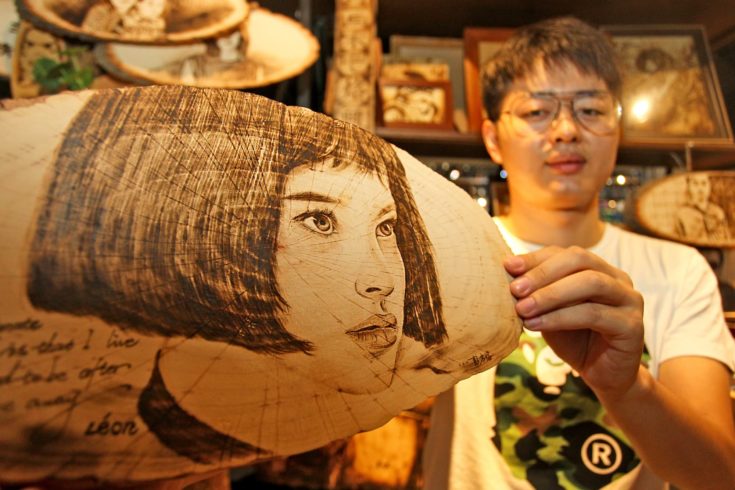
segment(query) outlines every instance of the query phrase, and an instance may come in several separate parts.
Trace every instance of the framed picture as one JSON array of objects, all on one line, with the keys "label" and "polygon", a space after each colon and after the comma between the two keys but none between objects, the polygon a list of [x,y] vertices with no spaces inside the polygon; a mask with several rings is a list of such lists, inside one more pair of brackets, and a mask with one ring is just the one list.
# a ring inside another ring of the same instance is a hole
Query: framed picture
[{"label": "framed picture", "polygon": [[493,57],[503,43],[514,31],[510,28],[481,28],[472,27],[464,29],[464,57],[465,91],[469,132],[480,132],[483,119],[486,115],[483,107],[480,75],[482,68],[487,61]]},{"label": "framed picture", "polygon": [[383,57],[380,72],[380,77],[391,80],[417,80],[440,81],[449,81],[449,65],[442,60],[434,59],[411,59],[397,58],[392,55]]},{"label": "framed picture", "polygon": [[378,82],[380,109],[378,113],[379,119],[378,123],[383,126],[392,127],[433,129],[452,129],[452,97],[450,81],[406,80],[393,80],[382,78]]},{"label": "framed picture", "polygon": [[391,35],[390,40],[390,52],[392,56],[405,59],[424,59],[441,60],[449,66],[449,79],[451,84],[453,107],[453,122],[458,131],[467,132],[467,113],[465,104],[464,81],[464,46],[463,39],[414,36]]},{"label": "framed picture", "polygon": [[624,142],[681,143],[699,142],[720,143],[732,142],[733,137],[716,72],[703,27],[698,25],[667,26],[663,25],[641,25],[637,26],[607,26],[603,29],[610,34],[624,71],[622,103],[623,109],[623,138]]}]

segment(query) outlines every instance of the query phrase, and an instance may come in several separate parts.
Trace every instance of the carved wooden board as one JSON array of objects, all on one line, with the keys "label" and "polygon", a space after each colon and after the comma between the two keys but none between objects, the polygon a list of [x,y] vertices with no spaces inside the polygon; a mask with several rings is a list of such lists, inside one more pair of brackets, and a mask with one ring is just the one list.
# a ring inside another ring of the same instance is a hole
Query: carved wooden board
[{"label": "carved wooden board", "polygon": [[334,53],[331,79],[332,91],[331,111],[335,118],[353,123],[372,131],[375,127],[377,62],[376,35],[376,18],[377,0],[335,0],[335,16]]},{"label": "carved wooden board", "polygon": [[62,60],[59,53],[67,49],[67,44],[64,39],[42,30],[25,21],[21,21],[18,26],[16,39],[13,52],[12,61],[13,68],[10,79],[10,86],[13,97],[17,98],[38,97],[41,93],[41,87],[34,78],[33,69],[36,62],[42,58],[47,58],[57,62]]},{"label": "carved wooden board", "polygon": [[[27,21],[20,21],[17,29],[16,40],[14,44],[12,60],[13,68],[10,79],[10,85],[11,93],[14,98],[30,98],[37,97],[43,93],[42,87],[36,80],[33,72],[34,66],[39,59],[46,58],[57,62],[68,60],[65,56],[59,55],[66,50],[82,49],[76,57],[78,65],[93,68],[93,79],[89,88],[95,89],[119,87],[127,84],[117,79],[101,73],[96,68],[93,52],[82,45],[40,29]],[[58,91],[65,90],[61,87]]]},{"label": "carved wooden board", "polygon": [[64,36],[68,36],[92,42],[101,41],[124,42],[140,44],[147,43],[159,44],[188,43],[217,36],[237,28],[244,20],[248,11],[248,4],[243,0],[81,0],[77,1],[63,0],[15,0],[20,15],[43,29]]},{"label": "carved wooden board", "polygon": [[9,77],[12,71],[12,53],[14,48],[17,29],[19,18],[13,0],[0,0],[0,77]]},{"label": "carved wooden board", "polygon": [[242,92],[172,86],[69,93],[23,103],[0,113],[0,422],[0,477],[6,481],[92,477],[105,481],[140,481],[211,470],[309,450],[354,433],[378,427],[397,413],[496,363],[516,346],[521,329],[501,260],[509,251],[488,215],[462,191],[404,152],[356,126]]},{"label": "carved wooden board", "polygon": [[703,247],[735,247],[735,172],[721,171],[700,171],[676,174],[648,184],[642,188],[635,202],[636,218],[642,226],[652,233],[661,237]]},{"label": "carved wooden board", "polygon": [[296,76],[313,64],[319,56],[319,43],[310,31],[291,18],[271,12],[263,8],[254,8],[243,26],[243,35],[246,39],[242,55],[230,61],[223,60],[216,38],[204,43],[175,46],[145,46],[115,43],[100,44],[95,51],[99,63],[107,70],[123,80],[140,84],[183,84],[202,87],[221,88],[250,88],[268,85]]}]

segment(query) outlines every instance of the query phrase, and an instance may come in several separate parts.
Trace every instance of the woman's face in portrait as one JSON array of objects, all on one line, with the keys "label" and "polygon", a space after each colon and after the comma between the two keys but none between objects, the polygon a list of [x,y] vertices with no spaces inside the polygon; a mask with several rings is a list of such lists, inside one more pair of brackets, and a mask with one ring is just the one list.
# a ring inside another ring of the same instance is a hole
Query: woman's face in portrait
[{"label": "woman's face in portrait", "polygon": [[388,188],[375,174],[363,172],[354,166],[332,167],[332,161],[298,167],[287,176],[282,197],[276,259],[276,277],[279,291],[287,305],[282,320],[284,328],[292,334],[313,343],[314,349],[309,356],[301,356],[306,363],[298,369],[308,369],[306,375],[316,381],[349,393],[372,393],[382,391],[391,383],[404,321],[405,270],[395,235],[397,216],[395,202]]}]

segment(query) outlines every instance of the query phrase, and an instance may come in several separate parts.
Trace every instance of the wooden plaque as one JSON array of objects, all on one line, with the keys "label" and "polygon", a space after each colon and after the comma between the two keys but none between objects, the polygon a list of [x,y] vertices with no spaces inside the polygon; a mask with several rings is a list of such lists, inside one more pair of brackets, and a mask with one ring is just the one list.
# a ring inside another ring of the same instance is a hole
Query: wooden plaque
[{"label": "wooden plaque", "polygon": [[521,328],[501,260],[510,253],[490,217],[466,193],[407,154],[355,125],[243,92],[174,86],[160,86],[67,93],[15,104],[0,113],[0,423],[0,482],[27,483],[40,480],[92,478],[102,482],[138,482],[211,471],[305,451],[382,425],[400,412],[495,364],[516,347]]},{"label": "wooden plaque", "polygon": [[635,201],[636,218],[645,229],[658,236],[700,247],[735,247],[735,200],[733,192],[735,188],[735,172],[723,171],[700,171],[679,173],[650,183],[641,189]]},{"label": "wooden plaque", "polygon": [[319,43],[310,31],[293,19],[259,7],[253,9],[241,29],[244,44],[239,58],[228,61],[221,58],[216,38],[205,43],[171,46],[146,46],[116,43],[99,44],[95,51],[99,64],[119,78],[136,84],[182,84],[201,87],[218,88],[249,88],[265,86],[299,75],[316,61],[319,55]]},{"label": "wooden plaque", "polygon": [[80,1],[58,0],[16,0],[20,15],[41,28],[63,36],[69,36],[91,42],[105,41],[141,44],[156,44],[189,43],[213,37],[231,31],[244,21],[248,11],[248,3],[243,0],[86,0]]}]

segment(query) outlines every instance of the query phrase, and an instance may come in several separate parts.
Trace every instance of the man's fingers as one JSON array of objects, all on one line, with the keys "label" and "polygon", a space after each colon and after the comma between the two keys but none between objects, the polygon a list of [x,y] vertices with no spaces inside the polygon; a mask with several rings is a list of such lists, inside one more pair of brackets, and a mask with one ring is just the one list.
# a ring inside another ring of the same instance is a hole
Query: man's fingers
[{"label": "man's fingers", "polygon": [[588,270],[598,271],[631,286],[632,284],[628,275],[604,261],[597,256],[579,247],[572,247],[565,249],[557,247],[548,247],[532,253],[508,258],[505,262],[507,271],[516,277],[511,283],[511,291],[517,298],[522,298],[541,288],[581,271]]},{"label": "man's fingers", "polygon": [[520,275],[537,266],[541,263],[545,261],[550,257],[562,251],[562,248],[554,246],[548,246],[537,251],[519,255],[506,257],[504,261],[504,265],[507,271],[512,275]]},{"label": "man's fingers", "polygon": [[639,316],[631,315],[629,308],[612,308],[608,306],[596,303],[583,303],[552,311],[548,313],[533,317],[524,320],[524,325],[531,330],[546,332],[558,332],[587,329],[595,331],[607,338],[623,338],[636,339],[642,336],[642,323],[637,320]]},{"label": "man's fingers", "polygon": [[524,318],[529,318],[541,315],[554,310],[582,303],[590,302],[612,307],[625,306],[642,310],[642,299],[639,293],[629,285],[607,274],[593,270],[584,270],[565,277],[538,289],[533,290],[525,296],[521,295],[516,307],[518,314]]}]

